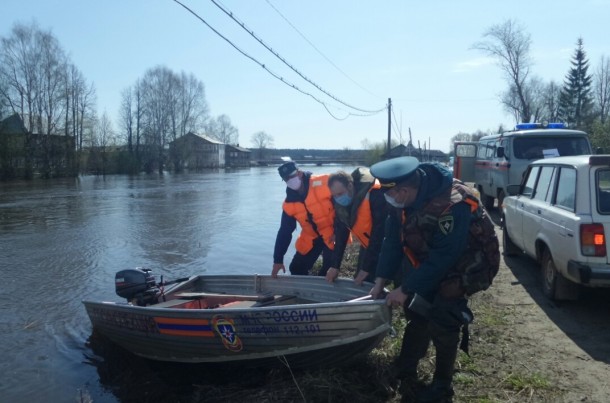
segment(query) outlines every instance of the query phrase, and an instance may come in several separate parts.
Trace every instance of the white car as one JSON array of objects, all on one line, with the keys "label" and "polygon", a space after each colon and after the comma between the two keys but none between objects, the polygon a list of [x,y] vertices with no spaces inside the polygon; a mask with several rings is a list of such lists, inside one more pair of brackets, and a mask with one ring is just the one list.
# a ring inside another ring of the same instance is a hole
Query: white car
[{"label": "white car", "polygon": [[510,185],[507,189],[510,195],[504,199],[502,210],[503,244],[505,256],[524,253],[541,263],[544,293],[551,299],[577,299],[582,286],[593,287],[610,287],[610,260],[607,249],[606,233],[610,233],[610,155],[585,155],[544,159],[531,163],[525,173],[521,185]]}]

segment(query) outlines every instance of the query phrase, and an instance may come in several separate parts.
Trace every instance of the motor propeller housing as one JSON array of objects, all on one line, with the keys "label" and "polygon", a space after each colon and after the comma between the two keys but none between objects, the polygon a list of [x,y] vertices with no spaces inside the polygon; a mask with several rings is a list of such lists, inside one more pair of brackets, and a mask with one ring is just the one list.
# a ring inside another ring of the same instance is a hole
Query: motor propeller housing
[{"label": "motor propeller housing", "polygon": [[160,291],[152,274],[152,270],[144,268],[137,268],[119,271],[115,274],[115,290],[117,295],[127,299],[127,301],[138,305],[143,306],[156,302],[158,296]]}]

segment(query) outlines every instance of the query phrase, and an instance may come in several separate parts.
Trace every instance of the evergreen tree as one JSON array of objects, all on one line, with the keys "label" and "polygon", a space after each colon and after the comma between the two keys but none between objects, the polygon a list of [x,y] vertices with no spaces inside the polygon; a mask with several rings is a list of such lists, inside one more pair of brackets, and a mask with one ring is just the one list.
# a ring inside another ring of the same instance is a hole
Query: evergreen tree
[{"label": "evergreen tree", "polygon": [[588,74],[589,62],[585,54],[582,37],[577,39],[577,47],[571,62],[572,67],[566,76],[563,87],[560,94],[559,105],[559,116],[573,128],[584,129],[591,122],[593,101],[591,91],[592,75]]}]

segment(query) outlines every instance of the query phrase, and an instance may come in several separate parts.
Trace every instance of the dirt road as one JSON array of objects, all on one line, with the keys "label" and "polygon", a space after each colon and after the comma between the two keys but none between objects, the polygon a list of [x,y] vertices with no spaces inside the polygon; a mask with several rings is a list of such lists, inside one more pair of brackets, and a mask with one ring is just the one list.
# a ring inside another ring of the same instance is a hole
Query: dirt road
[{"label": "dirt road", "polygon": [[[581,300],[556,303],[549,301],[542,293],[539,277],[539,267],[534,261],[523,256],[515,257],[503,257],[499,274],[490,289],[473,298],[472,303],[475,313],[483,322],[472,326],[472,353],[474,370],[468,370],[469,361],[461,357],[460,362],[463,372],[456,375],[456,401],[486,401],[490,398],[504,401],[601,402],[610,402],[610,289],[586,289]],[[469,381],[468,373],[474,373],[478,375],[473,382]],[[481,383],[481,377],[493,378],[497,383],[486,381]],[[496,231],[501,238],[500,228]]]}]

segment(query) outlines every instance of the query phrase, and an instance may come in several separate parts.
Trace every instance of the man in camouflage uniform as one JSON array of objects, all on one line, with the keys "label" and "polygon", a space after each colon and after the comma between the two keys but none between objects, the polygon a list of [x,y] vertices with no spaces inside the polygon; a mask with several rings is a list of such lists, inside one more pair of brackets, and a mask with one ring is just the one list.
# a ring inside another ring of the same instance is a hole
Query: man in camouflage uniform
[{"label": "man in camouflage uniform", "polygon": [[396,362],[396,376],[407,384],[417,384],[417,364],[425,356],[431,340],[436,348],[436,365],[432,383],[416,393],[416,400],[424,402],[443,401],[453,396],[452,378],[462,327],[472,321],[472,314],[467,305],[467,295],[488,287],[499,267],[499,244],[491,221],[481,204],[468,187],[456,180],[444,166],[434,163],[420,163],[415,157],[400,157],[374,164],[370,170],[386,190],[385,198],[395,211],[389,214],[377,270],[376,284],[371,293],[376,297],[380,295],[387,280],[399,277],[400,285],[386,296],[387,304],[394,306],[403,306],[408,319],[400,355]]}]

